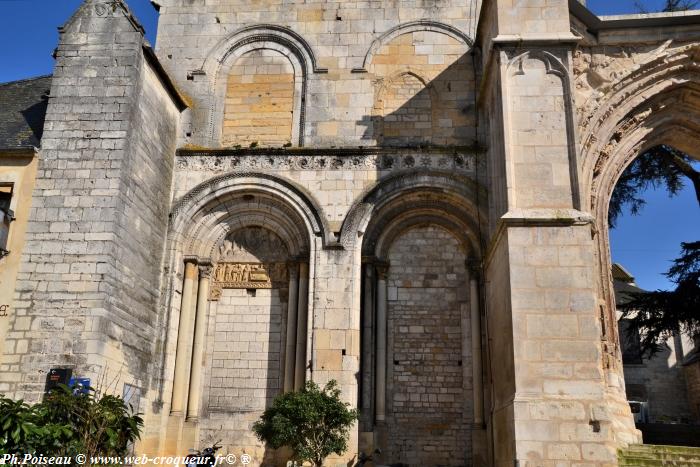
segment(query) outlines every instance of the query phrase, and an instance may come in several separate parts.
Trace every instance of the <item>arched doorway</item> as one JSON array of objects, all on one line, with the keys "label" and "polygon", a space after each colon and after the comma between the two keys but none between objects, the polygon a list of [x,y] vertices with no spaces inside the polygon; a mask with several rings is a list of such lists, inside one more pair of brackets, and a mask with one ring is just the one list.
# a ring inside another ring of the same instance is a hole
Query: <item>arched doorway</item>
[{"label": "arched doorway", "polygon": [[362,360],[360,398],[360,447],[362,451],[381,450],[381,463],[400,463],[412,466],[467,465],[472,463],[474,430],[479,431],[483,425],[483,400],[481,326],[478,274],[480,250],[473,197],[473,184],[459,186],[456,180],[444,174],[416,174],[414,178],[405,176],[383,182],[363,199],[372,205],[363,239]]},{"label": "arched doorway", "polygon": [[263,465],[283,460],[280,453],[270,452],[255,438],[250,427],[279,393],[301,388],[306,380],[310,349],[308,327],[311,264],[321,227],[316,208],[304,196],[287,183],[267,175],[233,174],[213,179],[193,189],[175,208],[172,236],[170,240],[173,269],[183,274],[174,278],[172,313],[177,326],[172,333],[174,365],[167,443],[177,440],[179,450],[210,444],[221,439],[225,450],[236,455],[247,453]]}]

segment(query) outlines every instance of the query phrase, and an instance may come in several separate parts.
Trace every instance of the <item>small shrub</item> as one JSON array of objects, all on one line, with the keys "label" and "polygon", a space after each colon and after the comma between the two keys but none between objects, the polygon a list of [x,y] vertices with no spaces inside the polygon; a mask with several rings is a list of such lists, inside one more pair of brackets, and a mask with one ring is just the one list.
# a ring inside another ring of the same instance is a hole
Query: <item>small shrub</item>
[{"label": "small shrub", "polygon": [[324,459],[333,453],[341,455],[348,449],[347,440],[350,428],[358,417],[357,410],[349,408],[349,404],[340,401],[340,391],[336,381],[330,381],[322,390],[314,382],[307,382],[304,388],[297,392],[290,392],[277,396],[273,403],[253,426],[253,430],[257,437],[274,449],[286,446],[292,449],[296,461],[311,461],[317,467],[321,467]]},{"label": "small shrub", "polygon": [[0,454],[17,454],[34,453],[49,456],[72,456],[76,454],[85,454],[89,460],[91,456],[121,456],[127,454],[130,444],[139,439],[143,422],[141,417],[133,412],[121,397],[104,394],[99,395],[92,389],[83,393],[74,394],[72,389],[62,385],[55,389],[40,403],[31,406],[23,402],[0,397]]}]

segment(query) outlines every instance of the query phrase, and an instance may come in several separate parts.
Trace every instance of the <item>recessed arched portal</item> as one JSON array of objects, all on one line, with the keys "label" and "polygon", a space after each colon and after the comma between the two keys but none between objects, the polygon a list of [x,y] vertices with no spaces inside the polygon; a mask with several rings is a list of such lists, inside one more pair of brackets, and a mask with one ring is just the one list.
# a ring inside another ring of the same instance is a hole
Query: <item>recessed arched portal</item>
[{"label": "recessed arched portal", "polygon": [[483,407],[481,349],[481,316],[479,306],[478,265],[480,261],[479,216],[474,204],[476,186],[472,182],[448,175],[415,172],[396,176],[382,182],[369,192],[356,207],[360,220],[355,223],[364,234],[362,246],[363,269],[362,352],[360,399],[361,421],[361,450],[380,449],[382,463],[398,463],[426,466],[449,465],[466,465],[472,462],[472,429],[483,424]]},{"label": "recessed arched portal", "polygon": [[172,390],[170,396],[170,430],[166,438],[180,439],[184,447],[209,443],[214,438],[237,443],[223,448],[238,455],[245,452],[265,461],[276,462],[278,453],[266,451],[250,430],[252,424],[281,392],[300,389],[306,380],[309,357],[309,296],[312,292],[309,280],[311,259],[321,242],[323,228],[319,211],[307,195],[288,182],[264,174],[228,174],[213,179],[191,190],[173,209],[169,244],[174,272],[170,334],[172,366]]}]

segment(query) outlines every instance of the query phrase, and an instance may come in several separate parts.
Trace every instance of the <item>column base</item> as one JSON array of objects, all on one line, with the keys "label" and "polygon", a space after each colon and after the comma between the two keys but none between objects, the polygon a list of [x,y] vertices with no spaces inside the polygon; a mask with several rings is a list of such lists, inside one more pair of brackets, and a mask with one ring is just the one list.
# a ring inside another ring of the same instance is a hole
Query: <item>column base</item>
[{"label": "column base", "polygon": [[489,450],[488,437],[485,425],[483,424],[473,424],[471,432],[472,460],[472,466],[482,466],[491,465],[489,462]]},{"label": "column base", "polygon": [[199,432],[199,425],[197,421],[190,419],[186,419],[183,424],[181,448],[180,451],[184,453],[188,453],[190,449],[196,449],[198,444]]},{"label": "column base", "polygon": [[359,452],[364,454],[369,455],[373,452],[375,448],[374,439],[374,431],[365,431],[363,432],[359,432],[358,437],[358,448]]},{"label": "column base", "polygon": [[172,412],[168,418],[167,423],[165,437],[163,445],[162,452],[165,455],[176,455],[181,451],[182,433],[184,418],[183,412]]}]

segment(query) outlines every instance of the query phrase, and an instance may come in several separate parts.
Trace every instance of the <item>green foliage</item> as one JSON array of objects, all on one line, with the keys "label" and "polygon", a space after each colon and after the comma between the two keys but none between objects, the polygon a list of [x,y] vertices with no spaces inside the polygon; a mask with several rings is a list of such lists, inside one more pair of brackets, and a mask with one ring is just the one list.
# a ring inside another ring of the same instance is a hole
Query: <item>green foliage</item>
[{"label": "green foliage", "polygon": [[[636,328],[640,334],[642,351],[648,355],[657,352],[660,348],[660,343],[675,334],[680,333],[696,338],[700,337],[700,242],[681,243],[682,253],[666,274],[677,285],[673,291],[659,291],[630,294],[631,300],[621,307],[625,316],[631,320],[631,330]],[[695,191],[697,201],[700,207],[700,171],[696,170],[695,162],[690,156],[669,146],[661,145],[649,149],[632,162],[621,176],[612,194],[608,214],[608,225],[613,229],[626,206],[634,216],[644,207],[643,192],[650,188],[665,187],[670,196],[676,196],[683,188],[685,182],[690,181]],[[666,5],[675,8],[681,3],[668,0]]]},{"label": "green foliage", "polygon": [[662,145],[651,148],[636,158],[622,174],[615,187],[609,204],[608,221],[610,228],[614,228],[625,207],[634,215],[638,214],[645,204],[642,194],[650,188],[665,187],[670,196],[675,196],[685,187],[684,181],[690,180],[694,187],[700,204],[700,174],[693,167],[694,160],[689,156],[669,146]]},{"label": "green foliage", "polygon": [[349,408],[349,404],[341,401],[337,382],[332,380],[322,390],[314,382],[307,382],[302,390],[279,395],[253,426],[253,430],[258,438],[274,449],[286,446],[292,449],[296,460],[303,461],[311,461],[316,467],[321,467],[324,459],[333,453],[341,455],[348,449],[347,440],[350,428],[358,416],[357,410]]},{"label": "green foliage", "polygon": [[[698,8],[698,0],[665,0],[664,7],[660,10],[663,12],[669,12],[686,11]],[[640,0],[635,0],[635,5],[637,9],[640,13],[649,13],[649,11]]]},{"label": "green foliage", "polygon": [[698,1],[692,0],[666,0],[663,10],[665,12],[688,11],[697,8],[698,4]]},{"label": "green foliage", "polygon": [[0,454],[21,454],[32,453],[50,456],[70,456],[84,453],[88,459],[92,456],[120,456],[126,454],[130,444],[139,439],[143,420],[130,409],[122,398],[110,395],[97,395],[93,389],[83,394],[73,394],[72,389],[62,385],[52,391],[41,403],[31,406],[23,402],[0,397]]},{"label": "green foliage", "polygon": [[700,241],[691,243],[682,243],[682,255],[675,260],[673,265],[666,274],[676,285],[675,290],[649,292],[629,294],[631,300],[622,306],[623,316],[631,320],[631,324],[639,330],[642,350],[647,354],[653,354],[659,350],[659,342],[664,341],[673,335],[679,333],[685,334],[694,338],[700,338]]}]

